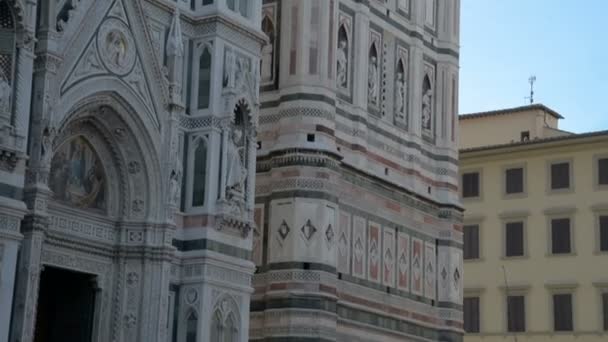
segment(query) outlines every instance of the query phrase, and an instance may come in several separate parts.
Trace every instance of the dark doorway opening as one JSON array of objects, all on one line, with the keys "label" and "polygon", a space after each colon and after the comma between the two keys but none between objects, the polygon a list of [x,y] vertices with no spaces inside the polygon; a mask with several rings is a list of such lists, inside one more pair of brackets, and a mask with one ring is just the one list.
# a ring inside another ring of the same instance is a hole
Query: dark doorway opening
[{"label": "dark doorway opening", "polygon": [[46,266],[41,274],[34,342],[90,342],[92,338],[95,303],[95,288],[94,284],[95,276],[89,274],[74,272]]}]

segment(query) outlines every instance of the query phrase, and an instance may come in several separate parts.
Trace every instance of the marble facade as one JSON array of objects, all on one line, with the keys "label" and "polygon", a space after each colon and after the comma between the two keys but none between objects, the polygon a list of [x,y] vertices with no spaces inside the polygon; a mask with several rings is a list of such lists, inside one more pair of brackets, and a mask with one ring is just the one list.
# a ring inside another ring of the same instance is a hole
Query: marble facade
[{"label": "marble facade", "polygon": [[47,279],[58,270],[80,277],[90,296],[90,327],[81,328],[94,341],[325,341],[461,341],[462,324],[462,242],[461,211],[457,190],[457,132],[454,126],[457,103],[459,1],[423,0],[64,0],[54,1],[0,0],[0,335],[0,341],[38,342],[51,335],[70,342],[70,337],[49,326],[47,298],[54,290]]}]

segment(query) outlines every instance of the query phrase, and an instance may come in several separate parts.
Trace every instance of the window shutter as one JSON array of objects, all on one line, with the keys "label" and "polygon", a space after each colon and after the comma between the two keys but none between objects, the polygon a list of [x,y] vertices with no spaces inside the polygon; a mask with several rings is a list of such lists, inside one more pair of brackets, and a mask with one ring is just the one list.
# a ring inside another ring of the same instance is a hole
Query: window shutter
[{"label": "window shutter", "polygon": [[551,165],[551,189],[566,189],[570,187],[569,168],[569,163],[559,163]]},{"label": "window shutter", "polygon": [[464,259],[474,259],[479,258],[479,225],[468,225],[464,227]]},{"label": "window shutter", "polygon": [[524,191],[523,186],[523,168],[515,168],[511,169],[506,169],[506,193],[509,194],[521,193]]}]

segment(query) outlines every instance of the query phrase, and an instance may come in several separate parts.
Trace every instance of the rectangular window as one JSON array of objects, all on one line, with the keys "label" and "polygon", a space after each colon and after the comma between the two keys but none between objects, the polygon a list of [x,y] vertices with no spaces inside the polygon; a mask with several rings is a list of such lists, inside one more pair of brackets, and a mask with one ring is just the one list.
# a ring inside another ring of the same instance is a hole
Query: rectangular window
[{"label": "rectangular window", "polygon": [[480,333],[480,324],[479,320],[480,316],[479,307],[479,297],[465,297],[463,302],[464,328],[465,332],[470,333]]},{"label": "rectangular window", "polygon": [[472,172],[470,173],[464,173],[462,176],[462,195],[464,198],[479,197],[480,193],[480,188],[479,184],[480,178],[478,172]]},{"label": "rectangular window", "polygon": [[570,186],[570,164],[567,162],[560,163],[556,163],[551,165],[551,189],[555,190],[562,189],[568,189]]},{"label": "rectangular window", "polygon": [[524,249],[523,226],[523,222],[511,222],[506,224],[505,228],[506,230],[506,248],[505,253],[507,257],[522,256],[524,255]]},{"label": "rectangular window", "polygon": [[601,158],[603,159],[598,159],[598,183],[601,185],[608,185],[608,158]]},{"label": "rectangular window", "polygon": [[600,251],[607,252],[608,250],[608,216],[600,216],[599,219],[599,229],[600,247]]},{"label": "rectangular window", "polygon": [[571,251],[570,220],[569,218],[564,218],[560,219],[555,219],[551,220],[552,254],[563,254],[572,252]]},{"label": "rectangular window", "polygon": [[507,296],[507,306],[508,328],[508,332],[523,332],[526,330],[525,321],[525,296]]},{"label": "rectangular window", "polygon": [[602,298],[603,318],[603,327],[604,331],[608,331],[608,293],[602,293]]},{"label": "rectangular window", "polygon": [[509,332],[519,332],[526,331],[526,310],[525,305],[524,296],[507,296],[507,328]]},{"label": "rectangular window", "polygon": [[297,68],[296,62],[297,64],[297,57],[298,35],[298,7],[294,4],[291,15],[292,18],[291,23],[291,34],[290,57],[290,74],[295,76]]},{"label": "rectangular window", "polygon": [[554,331],[573,331],[572,308],[572,294],[554,294],[553,297],[553,304],[554,326]]},{"label": "rectangular window", "polygon": [[479,225],[464,225],[464,250],[463,254],[464,259],[479,259]]},{"label": "rectangular window", "polygon": [[319,32],[320,18],[319,0],[313,0],[311,11],[311,28],[309,46],[309,73],[314,75],[318,73],[318,64],[319,42]]},{"label": "rectangular window", "polygon": [[510,168],[505,171],[506,191],[507,194],[515,194],[524,192],[524,172],[523,168]]}]

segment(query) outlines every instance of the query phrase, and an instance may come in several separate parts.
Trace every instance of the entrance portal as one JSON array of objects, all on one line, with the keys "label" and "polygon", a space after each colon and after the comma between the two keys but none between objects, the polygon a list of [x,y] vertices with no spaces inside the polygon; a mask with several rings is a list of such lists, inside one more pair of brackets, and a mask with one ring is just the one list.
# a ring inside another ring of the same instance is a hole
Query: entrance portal
[{"label": "entrance portal", "polygon": [[92,338],[93,322],[95,302],[95,290],[93,281],[95,277],[89,274],[74,272],[46,266],[41,274],[34,342],[90,342]]}]

